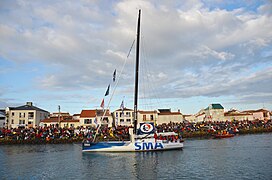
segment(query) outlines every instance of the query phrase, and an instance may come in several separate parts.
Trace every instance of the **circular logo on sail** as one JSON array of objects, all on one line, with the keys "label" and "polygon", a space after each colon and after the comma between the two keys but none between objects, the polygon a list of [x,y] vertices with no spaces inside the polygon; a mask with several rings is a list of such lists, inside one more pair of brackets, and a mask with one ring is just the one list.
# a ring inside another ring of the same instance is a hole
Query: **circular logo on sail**
[{"label": "circular logo on sail", "polygon": [[153,126],[150,124],[143,124],[143,126],[142,124],[140,128],[143,133],[148,133],[153,131]]}]

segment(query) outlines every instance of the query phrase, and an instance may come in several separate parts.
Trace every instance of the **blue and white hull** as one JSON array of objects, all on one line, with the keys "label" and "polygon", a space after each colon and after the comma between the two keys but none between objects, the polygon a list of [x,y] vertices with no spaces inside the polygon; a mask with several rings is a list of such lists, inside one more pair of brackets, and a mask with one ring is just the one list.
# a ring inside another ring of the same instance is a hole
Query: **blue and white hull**
[{"label": "blue and white hull", "polygon": [[183,144],[184,143],[179,140],[173,142],[162,140],[155,140],[153,137],[152,139],[136,140],[133,142],[129,141],[121,142],[117,141],[113,142],[106,142],[90,143],[86,143],[86,142],[82,144],[82,151],[85,152],[132,152],[153,151],[161,151],[166,150],[181,149],[183,148]]}]

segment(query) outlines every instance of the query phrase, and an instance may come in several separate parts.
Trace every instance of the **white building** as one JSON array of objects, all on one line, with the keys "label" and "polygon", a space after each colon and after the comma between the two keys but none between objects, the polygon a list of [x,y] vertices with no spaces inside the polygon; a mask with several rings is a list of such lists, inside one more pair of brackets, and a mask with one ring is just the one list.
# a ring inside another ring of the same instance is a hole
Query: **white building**
[{"label": "white building", "polygon": [[205,112],[205,121],[223,121],[225,120],[224,113],[224,107],[220,104],[211,104],[204,110]]},{"label": "white building", "polygon": [[34,106],[32,102],[27,102],[26,105],[21,106],[17,107],[7,107],[6,110],[6,123],[9,129],[10,128],[15,128],[20,126],[27,127],[32,127],[39,126],[41,120],[46,118],[49,117],[50,113],[47,111]]},{"label": "white building", "polygon": [[114,121],[115,127],[116,125],[119,126],[133,126],[133,112],[135,112],[131,109],[126,108],[122,109],[119,109],[115,110],[113,114]]}]

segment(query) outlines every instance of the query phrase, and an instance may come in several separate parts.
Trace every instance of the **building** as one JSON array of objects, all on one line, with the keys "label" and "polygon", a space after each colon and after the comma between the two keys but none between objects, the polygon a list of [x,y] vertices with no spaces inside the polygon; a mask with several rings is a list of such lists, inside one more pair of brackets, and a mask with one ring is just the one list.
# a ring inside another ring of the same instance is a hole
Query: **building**
[{"label": "building", "polygon": [[257,110],[247,110],[242,112],[245,113],[252,113],[253,117],[253,120],[269,120],[271,115],[270,116],[270,111],[269,111],[265,109],[259,109]]},{"label": "building", "polygon": [[204,110],[205,114],[205,121],[221,121],[225,120],[224,113],[224,107],[220,104],[211,104]]},{"label": "building", "polygon": [[114,124],[118,126],[133,126],[133,114],[134,110],[126,108],[122,109],[118,109],[113,112]]},{"label": "building", "polygon": [[0,110],[0,128],[1,128],[5,127],[6,117],[6,115],[5,110]]},{"label": "building", "polygon": [[9,128],[15,128],[20,126],[27,127],[32,127],[39,126],[41,120],[49,117],[50,113],[47,111],[42,109],[35,106],[34,107],[32,102],[27,102],[26,105],[21,106],[17,107],[7,107],[6,110],[6,126]]},{"label": "building", "polygon": [[196,116],[192,114],[187,114],[189,115],[183,115],[184,121],[191,122],[195,122],[196,120]]},{"label": "building", "polygon": [[[94,126],[94,127],[98,125],[107,125],[108,127],[112,127],[113,119],[109,110],[106,110],[105,115],[104,114],[104,111],[100,109],[97,109],[93,110],[82,110],[79,118],[80,124],[80,125],[85,127],[88,126]],[[103,118],[103,120],[101,119]]]},{"label": "building", "polygon": [[172,112],[171,109],[158,109],[159,112],[158,115],[157,125],[163,124],[167,124],[171,122],[176,123],[182,123],[184,120],[184,118],[182,114],[179,109],[177,112]]},{"label": "building", "polygon": [[139,110],[138,113],[138,119],[137,121],[139,125],[139,123],[148,122],[154,122],[152,123],[157,124],[158,118],[158,112],[156,110],[152,111],[147,111]]},{"label": "building", "polygon": [[75,128],[79,126],[80,126],[80,122],[78,118],[78,120],[72,118],[74,117],[70,116],[62,116],[58,117],[52,116],[54,117],[51,117],[41,120],[40,126],[49,126],[65,128],[75,127]]},{"label": "building", "polygon": [[60,116],[61,117],[66,117],[71,115],[67,112],[52,112],[54,113],[50,114],[50,117],[56,117]]},{"label": "building", "polygon": [[80,114],[73,114],[73,117],[72,115],[73,119],[78,120],[80,119]]},{"label": "building", "polygon": [[224,113],[225,119],[225,121],[229,120],[227,121],[238,120],[236,121],[250,120],[250,121],[254,120],[253,115],[253,113],[247,112],[241,112],[235,109],[232,109]]},{"label": "building", "polygon": [[204,121],[206,116],[205,112],[201,112],[203,113],[198,113],[200,114],[195,115],[195,120],[196,124],[198,122],[203,122]]}]

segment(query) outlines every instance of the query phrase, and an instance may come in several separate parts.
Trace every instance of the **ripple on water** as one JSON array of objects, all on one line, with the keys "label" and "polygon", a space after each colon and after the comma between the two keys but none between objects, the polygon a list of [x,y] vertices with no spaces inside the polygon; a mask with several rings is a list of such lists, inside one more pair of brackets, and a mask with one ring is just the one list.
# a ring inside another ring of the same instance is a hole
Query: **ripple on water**
[{"label": "ripple on water", "polygon": [[167,151],[163,152],[127,153],[82,153],[80,145],[69,144],[59,145],[28,145],[0,146],[0,164],[0,179],[30,179],[110,179],[181,179],[271,179],[272,175],[271,171],[272,167],[271,155],[272,149],[272,134],[237,136],[231,139],[219,140],[210,139],[206,140],[186,140],[184,150]]}]

